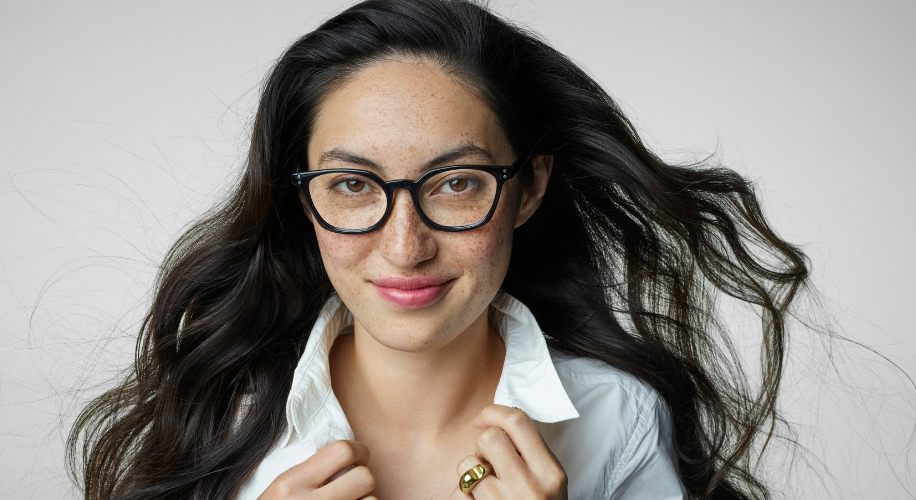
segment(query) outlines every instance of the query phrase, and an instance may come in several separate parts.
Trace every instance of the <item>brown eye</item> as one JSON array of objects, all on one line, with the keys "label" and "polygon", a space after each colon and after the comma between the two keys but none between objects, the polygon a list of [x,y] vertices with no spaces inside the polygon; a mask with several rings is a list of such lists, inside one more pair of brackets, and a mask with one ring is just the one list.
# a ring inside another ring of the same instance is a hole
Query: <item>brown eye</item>
[{"label": "brown eye", "polygon": [[352,179],[346,181],[346,186],[348,191],[353,192],[361,192],[365,189],[366,185],[366,181]]},{"label": "brown eye", "polygon": [[467,179],[453,179],[448,182],[448,187],[451,192],[461,192],[467,189],[469,183]]}]

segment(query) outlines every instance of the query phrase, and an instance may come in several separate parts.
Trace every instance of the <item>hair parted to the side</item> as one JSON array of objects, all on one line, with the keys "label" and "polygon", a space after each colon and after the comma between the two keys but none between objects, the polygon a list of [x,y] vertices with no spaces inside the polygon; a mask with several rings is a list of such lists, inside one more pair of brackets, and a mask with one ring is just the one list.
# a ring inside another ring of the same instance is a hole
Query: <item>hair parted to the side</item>
[{"label": "hair parted to the side", "polygon": [[[503,288],[530,307],[553,348],[603,361],[644,381],[660,392],[672,416],[679,473],[692,498],[768,498],[768,491],[752,470],[778,418],[776,404],[786,347],[786,320],[790,304],[808,279],[804,254],[775,235],[763,217],[751,184],[733,171],[715,166],[670,166],[649,151],[609,95],[570,60],[531,34],[464,0],[370,0],[351,7],[295,42],[279,59],[265,83],[254,124],[247,167],[232,198],[178,239],[161,268],[153,304],[141,328],[134,369],[125,382],[92,402],[79,416],[69,439],[70,468],[83,485],[86,499],[231,499],[284,430],[286,400],[294,370],[316,316],[332,291],[319,255],[314,229],[306,218],[289,174],[303,167],[311,125],[322,97],[361,67],[386,58],[427,59],[459,77],[488,101],[518,155],[553,154],[555,167],[541,208],[516,234],[510,266]],[[752,305],[760,311],[762,375],[758,387],[752,387],[713,309],[720,293]]]}]

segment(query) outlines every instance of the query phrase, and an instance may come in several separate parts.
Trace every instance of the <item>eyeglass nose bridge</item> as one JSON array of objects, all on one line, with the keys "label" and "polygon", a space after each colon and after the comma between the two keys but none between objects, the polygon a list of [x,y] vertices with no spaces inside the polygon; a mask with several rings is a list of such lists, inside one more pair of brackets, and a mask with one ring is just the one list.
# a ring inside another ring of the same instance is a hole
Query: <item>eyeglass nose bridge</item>
[{"label": "eyeglass nose bridge", "polygon": [[386,182],[384,184],[389,191],[393,195],[396,189],[404,189],[412,193],[416,188],[417,181],[410,180],[406,179],[399,179]]},{"label": "eyeglass nose bridge", "polygon": [[417,214],[423,223],[430,228],[434,228],[435,224],[427,217],[420,206],[418,198],[418,190],[422,180],[397,179],[389,181],[383,183],[388,201],[387,207],[383,216],[377,225],[380,228],[386,224],[394,205],[394,197],[397,189],[403,189],[407,191],[411,202]]}]

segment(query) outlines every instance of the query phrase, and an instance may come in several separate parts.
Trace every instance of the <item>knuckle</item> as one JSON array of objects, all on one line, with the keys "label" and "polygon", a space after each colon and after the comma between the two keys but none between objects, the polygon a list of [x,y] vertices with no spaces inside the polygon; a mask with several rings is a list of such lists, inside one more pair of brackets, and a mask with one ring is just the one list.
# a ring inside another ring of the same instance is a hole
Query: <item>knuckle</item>
[{"label": "knuckle", "polygon": [[517,409],[513,409],[506,417],[508,424],[514,427],[520,427],[527,426],[530,422],[530,417],[524,412]]},{"label": "knuckle", "polygon": [[352,463],[356,458],[356,452],[353,446],[348,441],[337,441],[328,445],[330,453],[331,453],[336,457],[347,463]]},{"label": "knuckle", "polygon": [[499,443],[503,436],[503,431],[497,428],[489,427],[481,433],[478,439],[478,443],[483,446],[491,446]]},{"label": "knuckle", "polygon": [[549,491],[554,492],[562,490],[566,485],[568,480],[565,471],[560,470],[553,473],[547,475],[545,479],[545,486]]},{"label": "knuckle", "polygon": [[373,474],[367,467],[363,466],[357,466],[350,472],[356,475],[359,482],[362,485],[369,491],[375,490],[376,485],[376,480]]},{"label": "knuckle", "polygon": [[282,474],[276,478],[270,486],[270,488],[276,497],[285,498],[290,497],[294,494],[294,489],[289,476],[283,475]]}]

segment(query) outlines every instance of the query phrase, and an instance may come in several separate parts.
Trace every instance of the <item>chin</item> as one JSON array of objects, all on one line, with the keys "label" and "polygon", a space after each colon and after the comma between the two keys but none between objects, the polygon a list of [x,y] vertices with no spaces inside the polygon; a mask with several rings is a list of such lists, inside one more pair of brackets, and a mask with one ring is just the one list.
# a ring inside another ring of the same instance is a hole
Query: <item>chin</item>
[{"label": "chin", "polygon": [[473,296],[469,297],[467,293],[467,286],[457,286],[449,287],[444,294],[424,306],[416,308],[402,308],[382,299],[375,294],[375,290],[356,303],[368,306],[360,311],[353,311],[355,316],[365,318],[361,323],[364,331],[378,343],[392,350],[417,353],[434,351],[448,345],[456,339],[476,321],[480,314],[477,310],[486,311],[486,302],[481,306]]},{"label": "chin", "polygon": [[426,352],[434,350],[440,347],[446,343],[433,332],[426,332],[416,328],[408,330],[400,330],[405,333],[398,335],[392,335],[388,332],[383,335],[374,335],[370,330],[369,334],[379,343],[390,349],[403,352],[416,353]]}]

